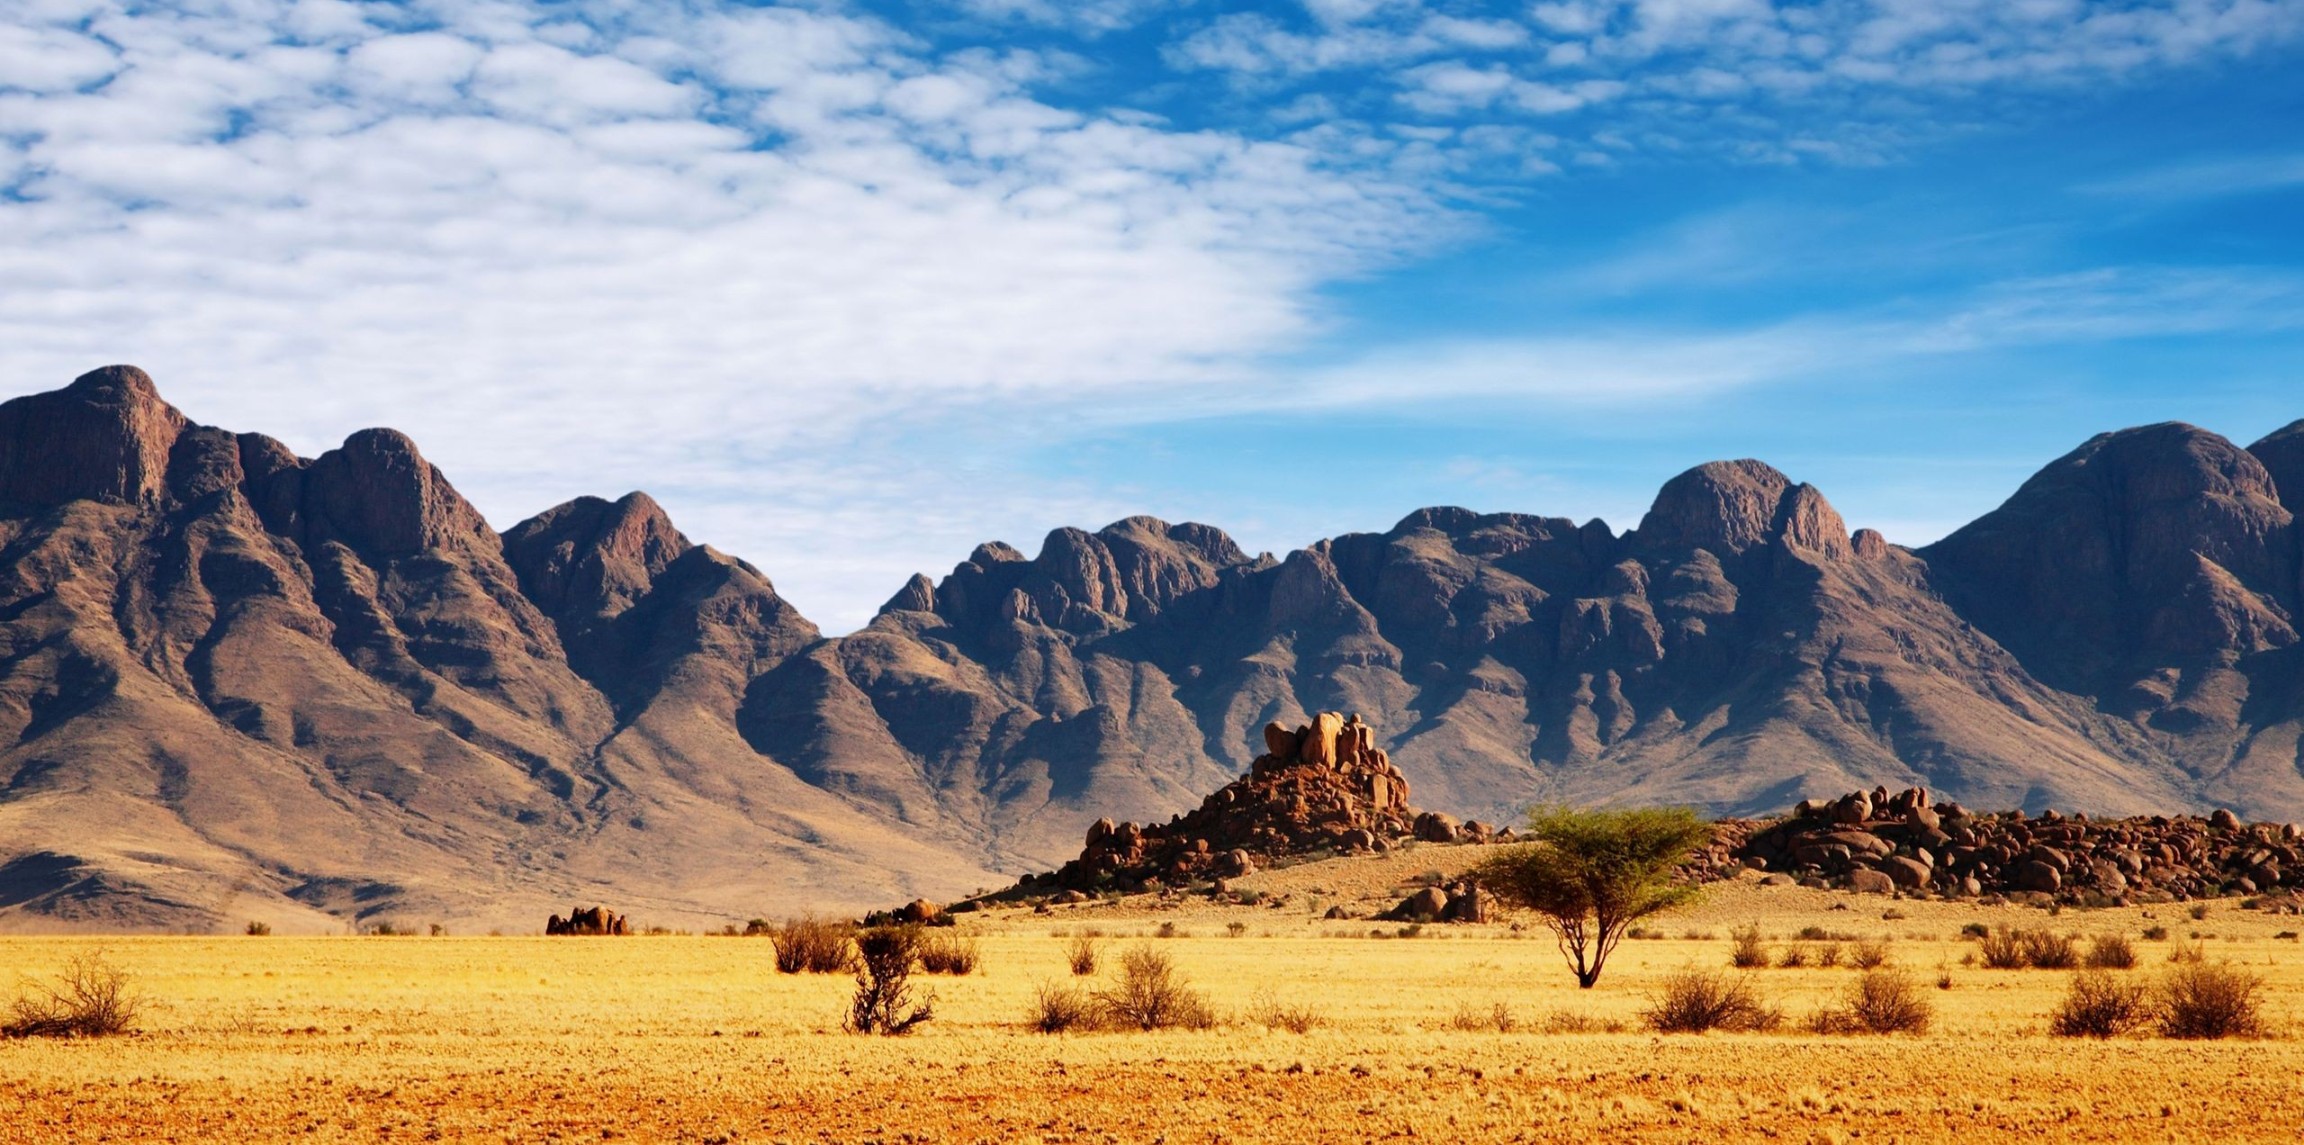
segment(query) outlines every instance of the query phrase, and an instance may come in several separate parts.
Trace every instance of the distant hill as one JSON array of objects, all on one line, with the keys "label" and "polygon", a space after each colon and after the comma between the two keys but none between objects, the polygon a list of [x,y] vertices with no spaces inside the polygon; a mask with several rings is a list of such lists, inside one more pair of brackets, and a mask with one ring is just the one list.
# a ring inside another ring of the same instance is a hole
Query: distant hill
[{"label": "distant hill", "polygon": [[1423,807],[1498,821],[1533,799],[1691,803],[1719,812],[1777,811],[1803,796],[1917,783],[1976,807],[2138,812],[2233,808],[2249,818],[2304,818],[2304,683],[2295,620],[2304,602],[2304,422],[2245,449],[2191,426],[2167,424],[2100,435],[2041,471],[1995,512],[1917,552],[1847,528],[1821,494],[1756,461],[1711,462],[1669,481],[1637,528],[1443,508],[1415,511],[1386,534],[1348,534],[1278,558],[1245,554],[1217,528],[1142,518],[1050,534],[1035,556],[987,542],[939,582],[916,576],[862,632],[827,640],[746,562],[689,541],[644,494],[574,500],[497,535],[400,433],[369,429],[311,460],[268,438],[191,424],[133,367],[110,367],[0,407],[0,926],[156,928],[373,924],[532,927],[578,900],[607,902],[641,922],[694,926],[765,913],[952,897],[1070,857],[1094,819],[1165,819],[1246,769],[1266,724],[1331,709],[1365,714]]}]

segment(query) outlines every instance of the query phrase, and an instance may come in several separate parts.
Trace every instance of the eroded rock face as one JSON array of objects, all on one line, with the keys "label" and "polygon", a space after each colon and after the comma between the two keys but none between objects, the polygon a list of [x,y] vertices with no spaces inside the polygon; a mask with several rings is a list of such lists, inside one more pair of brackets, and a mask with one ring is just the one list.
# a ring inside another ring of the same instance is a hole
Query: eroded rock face
[{"label": "eroded rock face", "polygon": [[0,501],[44,509],[79,499],[131,506],[156,504],[162,497],[172,449],[188,422],[161,399],[151,378],[137,367],[115,364],[83,374],[63,390],[19,398],[0,405]]}]

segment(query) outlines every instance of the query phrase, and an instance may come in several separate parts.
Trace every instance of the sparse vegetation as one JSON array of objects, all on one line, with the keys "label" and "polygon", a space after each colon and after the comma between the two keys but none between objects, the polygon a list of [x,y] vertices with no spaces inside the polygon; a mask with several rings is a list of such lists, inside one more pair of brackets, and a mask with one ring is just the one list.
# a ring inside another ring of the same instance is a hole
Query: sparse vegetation
[{"label": "sparse vegetation", "polygon": [[2130,969],[2136,965],[2137,957],[2132,944],[2123,936],[2112,934],[2099,934],[2092,939],[2084,961],[2088,967],[2098,969]]},{"label": "sparse vegetation", "polygon": [[2079,951],[2076,943],[2071,937],[2044,930],[2023,933],[2024,956],[2027,964],[2036,969],[2054,970],[2071,969],[2079,964]]},{"label": "sparse vegetation", "polygon": [[1093,976],[1097,971],[1100,949],[1100,943],[1095,935],[1085,932],[1073,934],[1066,948],[1066,955],[1071,972],[1076,976]]},{"label": "sparse vegetation", "polygon": [[1906,975],[1898,970],[1878,969],[1865,972],[1850,988],[1839,1005],[1826,1007],[1813,1014],[1806,1024],[1810,1032],[1822,1034],[1862,1034],[1925,1033],[1933,1020],[1933,1006]]},{"label": "sparse vegetation", "polygon": [[859,1034],[904,1035],[933,1018],[933,995],[922,996],[910,985],[909,976],[919,961],[923,943],[922,930],[914,925],[870,928],[855,935],[854,941],[857,957],[856,988],[843,1028]]},{"label": "sparse vegetation", "polygon": [[1627,927],[1646,917],[1694,901],[1698,889],[1676,879],[1675,871],[1688,855],[1711,836],[1711,826],[1685,809],[1586,810],[1553,805],[1532,810],[1527,821],[1531,844],[1508,848],[1477,866],[1475,878],[1508,904],[1538,912],[1552,931],[1581,988],[1593,987]]},{"label": "sparse vegetation", "polygon": [[1742,1032],[1773,1029],[1782,1023],[1781,1013],[1762,1004],[1747,979],[1689,967],[1669,975],[1640,1016],[1649,1029],[1664,1033],[1698,1033],[1714,1030]]},{"label": "sparse vegetation", "polygon": [[1493,1032],[1503,1034],[1514,1033],[1522,1027],[1517,1016],[1507,1003],[1499,1001],[1485,1007],[1467,1003],[1458,1007],[1448,1022],[1451,1029],[1468,1032]]},{"label": "sparse vegetation", "polygon": [[767,930],[774,951],[776,967],[781,973],[841,973],[850,970],[856,962],[855,928],[846,923],[803,916]]},{"label": "sparse vegetation", "polygon": [[73,956],[53,981],[26,983],[14,1003],[9,1021],[0,1026],[0,1036],[11,1038],[46,1037],[98,1037],[127,1033],[143,1002],[124,972],[98,952]]},{"label": "sparse vegetation", "polygon": [[1849,962],[1857,968],[1864,970],[1873,970],[1887,965],[1891,959],[1887,941],[1876,939],[1867,939],[1857,943],[1850,949]]},{"label": "sparse vegetation", "polygon": [[2091,968],[2075,974],[2068,992],[2051,1016],[2050,1031],[2057,1036],[2109,1039],[2139,1028],[2152,1019],[2152,1005],[2145,987],[2128,983],[2100,968]]},{"label": "sparse vegetation", "polygon": [[1731,963],[1737,969],[1753,969],[1766,967],[1770,961],[1759,926],[1755,923],[1745,927],[1733,929],[1731,933],[1732,942]]},{"label": "sparse vegetation", "polygon": [[2156,924],[2143,929],[2141,936],[2145,941],[2165,941],[2168,937],[2168,929],[2162,925]]},{"label": "sparse vegetation", "polygon": [[964,976],[975,972],[980,960],[980,945],[975,938],[963,936],[950,928],[925,933],[922,939],[918,956],[920,969],[925,973],[958,976]]},{"label": "sparse vegetation", "polygon": [[1044,982],[1036,990],[1029,1017],[1031,1028],[1043,1033],[1057,1033],[1092,1030],[1097,1026],[1098,1010],[1093,999],[1081,987]]},{"label": "sparse vegetation", "polygon": [[1797,944],[1785,946],[1778,959],[1777,966],[1784,969],[1795,969],[1805,967],[1809,961],[1806,948]]},{"label": "sparse vegetation", "polygon": [[1324,1024],[1324,1020],[1316,1010],[1299,1003],[1284,1003],[1268,992],[1255,1000],[1250,1009],[1250,1016],[1257,1022],[1270,1030],[1282,1030],[1297,1034],[1306,1034]]},{"label": "sparse vegetation", "polygon": [[1117,1027],[1150,1031],[1171,1028],[1206,1028],[1214,1024],[1214,1013],[1204,998],[1177,975],[1168,953],[1140,945],[1126,950],[1121,957],[1121,978],[1115,986],[1094,995],[1109,1023]]},{"label": "sparse vegetation", "polygon": [[2253,1036],[2262,1032],[2261,1005],[2262,979],[2251,971],[2229,964],[2198,961],[2182,964],[2164,972],[2156,991],[2159,1032],[2165,1037],[2183,1039],[2215,1039]]},{"label": "sparse vegetation", "polygon": [[261,937],[270,936],[272,932],[271,926],[265,922],[251,920],[247,923],[244,934],[248,936]]}]

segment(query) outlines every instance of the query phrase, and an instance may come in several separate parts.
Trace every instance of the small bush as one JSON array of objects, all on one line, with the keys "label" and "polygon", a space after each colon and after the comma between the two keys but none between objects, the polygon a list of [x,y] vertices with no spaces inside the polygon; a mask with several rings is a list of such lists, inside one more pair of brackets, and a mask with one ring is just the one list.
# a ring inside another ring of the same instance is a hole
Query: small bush
[{"label": "small bush", "polygon": [[1449,1019],[1450,1028],[1467,1032],[1493,1032],[1507,1034],[1516,1032],[1521,1026],[1519,1019],[1506,1003],[1500,1001],[1485,1009],[1468,1004],[1460,1006]]},{"label": "small bush", "polygon": [[271,935],[272,929],[269,924],[259,921],[249,921],[246,926],[244,933],[248,936],[262,937]]},{"label": "small bush", "polygon": [[2098,969],[2130,969],[2136,965],[2137,957],[2132,945],[2124,936],[2107,934],[2094,936],[2084,961],[2088,967]]},{"label": "small bush", "polygon": [[1837,967],[1842,959],[1842,946],[1836,942],[1822,944],[1817,951],[1817,965],[1827,969]]},{"label": "small bush", "polygon": [[2189,916],[2196,921],[2204,920],[2208,916],[2210,909],[2209,904],[2203,903],[2196,903],[2188,908]]},{"label": "small bush", "polygon": [[1096,937],[1092,934],[1084,932],[1073,935],[1067,947],[1067,959],[1072,973],[1076,976],[1089,976],[1096,973],[1100,946]]},{"label": "small bush", "polygon": [[1117,1027],[1150,1031],[1175,1027],[1203,1029],[1214,1025],[1214,1014],[1202,996],[1176,974],[1169,955],[1145,946],[1127,949],[1121,960],[1121,979],[1113,988],[1095,994],[1106,1021]]},{"label": "small bush", "polygon": [[2152,1009],[2146,988],[2125,983],[2102,969],[2087,969],[2075,975],[2067,994],[2051,1016],[2050,1031],[2058,1036],[2109,1039],[2138,1028],[2151,1019]]},{"label": "small bush", "polygon": [[976,939],[963,937],[949,929],[923,937],[918,955],[920,969],[927,973],[964,976],[976,970],[980,960],[980,948]]},{"label": "small bush", "polygon": [[2166,941],[2169,933],[2166,927],[2161,925],[2154,925],[2144,929],[2140,934],[2143,939],[2149,941]]},{"label": "small bush", "polygon": [[1769,956],[1763,943],[1760,929],[1756,923],[1746,927],[1733,929],[1731,933],[1732,943],[1731,962],[1734,967],[1740,969],[1750,969],[1765,968],[1769,963]]},{"label": "small bush", "polygon": [[807,916],[788,920],[780,927],[766,929],[774,951],[777,969],[783,973],[840,973],[850,970],[855,964],[856,955],[854,929],[846,923]]},{"label": "small bush", "polygon": [[1778,968],[1792,969],[1801,968],[1807,965],[1807,953],[1805,948],[1799,945],[1788,945],[1782,952],[1778,959],[1777,964]]},{"label": "small bush", "polygon": [[2178,943],[2172,947],[2166,960],[2173,964],[2197,964],[2205,961],[2205,944],[2196,942],[2191,944]]},{"label": "small bush", "polygon": [[1882,919],[1886,921],[1900,921],[1905,920],[1909,917],[1900,910],[1893,908],[1889,908],[1883,912]]},{"label": "small bush", "polygon": [[2166,971],[2157,989],[2159,1029],[2163,1036],[2182,1039],[2213,1039],[2254,1036],[2263,1030],[2260,1013],[2262,978],[2233,965],[2194,962]]},{"label": "small bush", "polygon": [[1960,934],[1963,939],[1983,939],[1989,936],[1991,932],[1988,926],[1980,922],[1971,922],[1963,925]]},{"label": "small bush", "polygon": [[1890,958],[1887,943],[1880,940],[1865,940],[1858,943],[1851,949],[1850,962],[1859,969],[1872,970],[1888,965]]},{"label": "small bush", "polygon": [[1248,928],[1246,922],[1234,920],[1226,924],[1226,932],[1230,937],[1237,938],[1244,936]]},{"label": "small bush", "polygon": [[1283,1030],[1301,1035],[1323,1025],[1325,1020],[1309,1006],[1283,1003],[1268,994],[1258,998],[1251,1011],[1252,1018],[1270,1030]]},{"label": "small bush", "polygon": [[1037,989],[1028,1020],[1033,1029],[1045,1033],[1060,1033],[1078,1030],[1083,1031],[1097,1028],[1098,1010],[1090,996],[1079,987],[1044,982]]},{"label": "small bush", "polygon": [[[1549,1035],[1566,1035],[1604,1033],[1613,1034],[1625,1032],[1625,1024],[1619,1021],[1598,1019],[1586,1014],[1567,1011],[1557,1011],[1547,1015],[1539,1027],[1542,1033]],[[1508,1029],[1500,1032],[1512,1032]]]},{"label": "small bush", "polygon": [[1156,931],[1156,937],[1166,939],[1184,936],[1173,921],[1162,921]]},{"label": "small bush", "polygon": [[2043,930],[2023,933],[2026,962],[2031,966],[2038,969],[2072,969],[2079,964],[2079,953],[2077,945],[2072,938]]},{"label": "small bush", "polygon": [[1819,926],[1810,925],[1802,927],[1796,934],[1797,938],[1810,941],[1821,941],[1830,937],[1826,930]]},{"label": "small bush", "polygon": [[122,970],[108,962],[100,952],[77,956],[69,961],[61,975],[52,982],[31,984],[14,1002],[11,1019],[0,1027],[0,1036],[11,1038],[38,1037],[91,1037],[121,1034],[130,1028],[143,1001]]},{"label": "small bush", "polygon": [[1984,966],[1990,969],[2023,969],[2029,964],[2028,947],[2026,940],[2027,932],[2014,930],[2005,925],[1981,937],[1979,948]]},{"label": "small bush", "polygon": [[1806,1025],[1811,1032],[1825,1034],[1858,1034],[1925,1033],[1933,1019],[1933,1008],[1908,977],[1899,972],[1885,969],[1868,971],[1850,989],[1840,1006],[1824,1008],[1811,1017]]},{"label": "small bush", "polygon": [[1651,996],[1649,1005],[1640,1015],[1650,1029],[1664,1033],[1699,1033],[1717,1029],[1731,1031],[1755,1031],[1773,1029],[1782,1022],[1780,1013],[1761,1004],[1748,981],[1690,967],[1668,976],[1660,993]]},{"label": "small bush", "polygon": [[861,1034],[903,1035],[933,1018],[933,996],[917,996],[908,978],[918,962],[923,944],[922,930],[918,926],[876,927],[857,934],[854,939],[857,955],[856,990],[843,1028]]}]

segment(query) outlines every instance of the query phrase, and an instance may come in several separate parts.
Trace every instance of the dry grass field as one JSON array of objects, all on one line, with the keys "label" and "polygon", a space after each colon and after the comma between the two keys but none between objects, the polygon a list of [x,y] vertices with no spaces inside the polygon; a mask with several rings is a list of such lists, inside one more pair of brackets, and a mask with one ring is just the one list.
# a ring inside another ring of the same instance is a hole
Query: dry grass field
[{"label": "dry grass field", "polygon": [[[1110,905],[965,917],[984,954],[975,975],[933,978],[937,1018],[909,1038],[869,1038],[840,1032],[847,978],[777,975],[766,940],[700,936],[605,939],[366,937],[113,938],[99,944],[150,999],[131,1037],[0,1042],[0,1141],[81,1141],[1312,1142],[1403,1140],[2296,1142],[2304,1132],[2304,946],[2276,935],[2304,922],[2216,904],[2198,921],[2180,906],[2061,913],[1731,885],[1659,926],[1668,937],[1627,941],[1596,990],[1576,991],[1547,936],[1531,927],[1431,927],[1404,939],[1396,925],[1321,920],[1322,903],[1383,897],[1427,855],[1258,875],[1283,907]],[[2169,951],[2197,931],[2209,958],[2240,963],[2265,976],[2272,1037],[2208,1043],[2133,1037],[2098,1043],[2049,1036],[2046,1021],[2070,974],[1964,966],[1963,924],[2006,922],[2086,934],[2168,927],[2169,940],[2137,942],[2140,980],[2163,973]],[[1727,970],[1731,928],[1757,921],[1777,953],[1804,927],[1880,940],[1937,1009],[1926,1035],[1822,1036],[1791,1031],[1856,979],[1848,967],[1754,970],[1750,980],[1792,1019],[1783,1033],[1676,1035],[1646,1033],[1637,1016],[1666,974],[1689,965]],[[1129,945],[1157,945],[1218,1009],[1214,1030],[1041,1035],[1022,1024],[1038,984],[1070,981],[1065,938],[1087,927],[1103,932],[1107,969]],[[0,973],[47,975],[97,939],[0,939]],[[1271,1028],[1257,1017],[1269,1000],[1312,1011],[1321,1023],[1307,1034]]]}]

